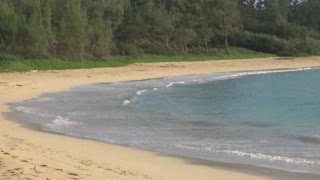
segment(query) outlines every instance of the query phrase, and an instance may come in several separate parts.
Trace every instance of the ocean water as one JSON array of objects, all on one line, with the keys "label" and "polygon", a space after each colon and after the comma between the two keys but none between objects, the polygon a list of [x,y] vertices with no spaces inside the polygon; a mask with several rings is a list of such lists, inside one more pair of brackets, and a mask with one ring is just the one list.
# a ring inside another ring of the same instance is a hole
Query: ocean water
[{"label": "ocean water", "polygon": [[10,103],[13,110],[8,116],[13,117],[20,123],[35,126],[43,130],[66,134],[66,135],[89,138],[110,143],[125,145],[156,151],[167,154],[216,161],[247,164],[284,170],[288,171],[318,173],[320,169],[320,85],[319,81],[320,69],[293,69],[288,70],[221,73],[202,75],[191,75],[148,80],[99,84],[76,86],[67,91],[56,93],[44,94],[39,97],[21,102]]}]

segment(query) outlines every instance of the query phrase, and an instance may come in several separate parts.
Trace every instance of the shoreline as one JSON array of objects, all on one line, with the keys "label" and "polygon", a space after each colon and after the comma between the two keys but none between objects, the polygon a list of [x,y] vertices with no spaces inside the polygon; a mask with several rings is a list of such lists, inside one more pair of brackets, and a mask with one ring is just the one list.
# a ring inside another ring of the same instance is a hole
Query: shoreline
[{"label": "shoreline", "polygon": [[[149,152],[163,156],[181,159],[187,163],[192,164],[199,165],[203,165],[207,166],[211,168],[216,168],[222,170],[226,170],[258,176],[268,177],[272,174],[271,178],[282,179],[299,180],[301,179],[316,180],[320,178],[320,174],[316,174],[309,172],[290,171],[286,170],[273,168],[271,167],[259,166],[251,164],[247,164],[232,162],[228,162],[189,157],[187,156],[165,153],[155,150],[146,148],[138,147],[132,145],[120,144],[109,142],[92,138],[73,135],[70,135],[66,133],[51,131],[42,129],[40,126],[30,123],[22,123],[23,119],[15,118],[10,118],[10,115],[5,115],[5,117],[21,125],[26,128],[36,131],[38,131],[55,135],[66,136],[74,138],[87,140],[96,142],[100,143],[109,144],[120,147],[134,149],[140,151]],[[320,66],[313,66],[315,67],[297,68],[292,68],[270,69],[263,70],[241,71],[237,71],[227,72],[228,73],[248,73],[240,77],[254,75],[265,74],[291,72],[304,71],[315,70],[320,69]],[[157,78],[136,80],[122,81],[116,81],[119,82],[135,82],[169,78],[165,76]],[[70,87],[63,91],[72,91],[72,88],[76,88],[78,86],[84,86],[98,84],[111,84],[107,82],[100,82],[102,83],[87,84],[83,84]],[[226,72],[202,74],[200,75],[213,75]],[[33,98],[38,98],[49,93],[43,93]],[[187,76],[192,75],[194,74],[187,74]],[[177,75],[180,76],[184,76],[186,75]],[[176,76],[169,76],[172,77],[178,77]],[[14,116],[14,113],[11,114]]]},{"label": "shoreline", "polygon": [[[224,179],[265,179],[263,174],[253,174],[232,169],[207,166],[202,163],[186,163],[183,159],[161,156],[157,153],[134,149],[130,147],[120,147],[116,145],[101,143],[92,140],[80,139],[30,130],[12,121],[9,121],[1,115],[0,119],[0,178],[19,178],[32,177],[32,179],[41,179],[45,178],[56,179],[67,179],[71,177],[90,179],[130,179],[210,179],[217,177]],[[290,68],[315,67],[320,66],[320,57],[310,57],[285,60],[279,60],[272,58],[245,60],[233,60],[196,62],[141,64],[134,64],[126,67],[54,71],[49,71],[18,73],[8,73],[0,74],[0,92],[6,92],[0,95],[0,104],[1,114],[11,109],[4,103],[23,100],[38,96],[42,93],[62,91],[74,85],[134,80],[139,80],[169,76],[192,74],[200,74],[220,72],[260,70]],[[102,157],[110,152],[112,157]],[[8,170],[14,171],[11,177]]]},{"label": "shoreline", "polygon": [[181,160],[185,163],[195,165],[206,166],[210,168],[219,169],[217,170],[236,172],[244,174],[262,177],[266,177],[274,179],[297,180],[305,179],[310,180],[317,180],[320,178],[320,174],[315,174],[308,172],[290,171],[268,167],[254,165],[250,164],[234,163],[220,161],[203,159],[173,154],[160,152],[152,149],[148,149],[140,147],[136,147],[131,145],[121,144],[114,143],[87,137],[75,136],[64,133],[57,132],[44,130],[31,124],[24,124],[20,122],[16,122],[19,120],[14,120],[14,118],[8,118],[8,120],[12,121],[19,124],[23,127],[31,130],[40,132],[48,134],[56,135],[65,137],[69,137],[81,140],[85,140],[114,146],[122,148],[126,148],[143,152],[150,153],[163,157],[167,157]]}]

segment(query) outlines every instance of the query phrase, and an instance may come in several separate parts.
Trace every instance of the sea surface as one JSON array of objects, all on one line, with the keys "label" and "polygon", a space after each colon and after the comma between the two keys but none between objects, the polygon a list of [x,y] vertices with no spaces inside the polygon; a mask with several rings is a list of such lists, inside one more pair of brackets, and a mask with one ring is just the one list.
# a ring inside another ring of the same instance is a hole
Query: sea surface
[{"label": "sea surface", "polygon": [[220,73],[201,75],[191,75],[136,81],[97,84],[76,86],[67,91],[56,93],[44,94],[39,97],[21,102],[10,103],[13,110],[9,115],[21,123],[39,128],[45,131],[55,132],[78,137],[88,138],[111,143],[136,147],[167,154],[221,162],[247,164],[251,165],[298,172],[320,173],[320,69],[305,69]]}]

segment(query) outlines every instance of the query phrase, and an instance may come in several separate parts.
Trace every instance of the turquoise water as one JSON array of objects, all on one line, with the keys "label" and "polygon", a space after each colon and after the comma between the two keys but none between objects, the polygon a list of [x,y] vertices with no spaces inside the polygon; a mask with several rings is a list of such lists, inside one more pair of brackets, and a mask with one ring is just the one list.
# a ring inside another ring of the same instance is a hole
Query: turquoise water
[{"label": "turquoise water", "polygon": [[75,87],[65,92],[45,94],[40,97],[23,102],[11,103],[14,117],[21,123],[37,126],[43,130],[52,131],[74,136],[82,137],[158,151],[164,153],[201,159],[254,165],[292,171],[319,173],[320,167],[320,70],[300,69],[292,70],[225,73],[215,74],[181,76],[177,77],[105,84],[98,84]]}]

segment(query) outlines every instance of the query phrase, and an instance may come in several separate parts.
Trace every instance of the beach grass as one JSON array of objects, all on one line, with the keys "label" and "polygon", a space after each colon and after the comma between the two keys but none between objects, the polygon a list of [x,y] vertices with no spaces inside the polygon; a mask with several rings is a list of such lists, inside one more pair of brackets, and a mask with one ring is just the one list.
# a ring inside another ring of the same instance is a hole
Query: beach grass
[{"label": "beach grass", "polygon": [[144,63],[167,62],[180,62],[195,61],[218,60],[225,60],[257,58],[274,57],[275,55],[271,54],[263,53],[245,49],[239,48],[232,48],[229,53],[222,52],[211,55],[147,55],[132,57],[134,56],[113,56],[111,60],[107,61],[99,59],[84,59],[76,61],[72,61],[59,59],[49,59],[51,58],[43,59],[23,59],[18,57],[10,56],[3,56],[0,60],[0,72],[16,72],[36,70],[53,70],[76,69],[92,68],[107,67],[119,67],[128,65],[134,63]]}]

